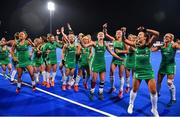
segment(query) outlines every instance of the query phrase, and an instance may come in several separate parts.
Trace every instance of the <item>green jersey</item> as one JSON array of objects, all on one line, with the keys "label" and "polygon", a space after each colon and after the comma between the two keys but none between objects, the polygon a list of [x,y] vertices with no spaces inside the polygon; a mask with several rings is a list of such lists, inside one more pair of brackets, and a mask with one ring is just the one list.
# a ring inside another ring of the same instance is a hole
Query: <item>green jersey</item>
[{"label": "green jersey", "polygon": [[176,67],[175,62],[175,58],[176,50],[172,48],[172,45],[174,44],[170,43],[165,49],[164,44],[161,48],[161,52],[162,58],[159,70],[159,72],[157,73],[162,74],[169,74],[167,75],[171,74],[175,74],[175,69]]},{"label": "green jersey", "polygon": [[99,45],[97,41],[96,42],[96,46],[95,44],[94,51],[95,51],[92,63],[92,71],[95,72],[105,72],[106,71],[105,56],[104,57],[106,49],[105,42],[103,46]]},{"label": "green jersey", "polygon": [[34,47],[33,56],[33,66],[38,67],[42,65],[43,63],[43,61],[42,54],[38,54],[37,51],[36,47],[35,49]]},{"label": "green jersey", "polygon": [[129,52],[126,57],[125,66],[127,69],[133,69],[134,67],[135,62],[134,64],[135,58],[135,50],[133,50],[130,46],[129,51]]},{"label": "green jersey", "polygon": [[[125,46],[124,42],[115,40],[114,42],[113,40],[113,44],[114,50],[117,49],[121,50],[125,50]],[[124,63],[124,62],[114,57],[113,56],[112,63],[118,65],[123,65]],[[119,57],[124,58],[125,58],[125,54],[121,53],[117,53],[115,52]]]},{"label": "green jersey", "polygon": [[48,50],[51,51],[47,54],[46,59],[46,64],[57,64],[57,57],[56,52],[56,48],[59,47],[61,48],[63,46],[57,43],[58,42],[54,42],[52,43],[48,42],[48,44],[47,42],[44,48],[43,49],[45,54]]},{"label": "green jersey", "polygon": [[8,48],[7,47],[7,46],[2,47],[1,45],[0,47],[0,64],[2,65],[6,65],[10,63],[9,53],[10,53]]},{"label": "green jersey", "polygon": [[143,48],[137,47],[135,53],[135,64],[134,71],[135,69],[134,76],[137,80],[138,79],[153,79],[154,77],[154,73],[152,69],[152,67],[150,61],[150,50],[147,46]]},{"label": "green jersey", "polygon": [[17,57],[18,61],[18,65],[17,63],[16,67],[21,67],[19,68],[23,67],[27,67],[27,66],[32,64],[31,61],[29,53],[28,41],[25,41],[23,45],[20,45],[20,42],[17,42],[16,49]]},{"label": "green jersey", "polygon": [[66,49],[65,62],[65,67],[67,68],[71,68],[69,69],[75,68],[76,62],[76,48],[75,44],[70,44]]},{"label": "green jersey", "polygon": [[84,67],[88,67],[89,65],[89,61],[90,49],[88,48],[81,48],[81,55],[80,55],[78,67],[80,68]]}]

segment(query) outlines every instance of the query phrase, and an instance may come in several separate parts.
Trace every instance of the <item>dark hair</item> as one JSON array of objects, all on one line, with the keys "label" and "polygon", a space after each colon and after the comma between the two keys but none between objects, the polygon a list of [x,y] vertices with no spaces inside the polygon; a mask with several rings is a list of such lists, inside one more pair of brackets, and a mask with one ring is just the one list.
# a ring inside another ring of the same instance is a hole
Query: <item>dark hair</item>
[{"label": "dark hair", "polygon": [[144,37],[146,37],[146,41],[148,41],[150,38],[150,34],[145,30],[139,32],[143,32],[144,33]]},{"label": "dark hair", "polygon": [[47,37],[45,36],[41,36],[42,39],[45,43],[48,42],[47,39]]}]

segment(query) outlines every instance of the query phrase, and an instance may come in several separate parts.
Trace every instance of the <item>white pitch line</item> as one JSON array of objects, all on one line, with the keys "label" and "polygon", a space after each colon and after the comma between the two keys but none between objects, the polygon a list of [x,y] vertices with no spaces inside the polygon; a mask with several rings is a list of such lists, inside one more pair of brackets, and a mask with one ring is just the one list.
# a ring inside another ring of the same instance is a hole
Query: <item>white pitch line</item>
[{"label": "white pitch line", "polygon": [[[103,111],[97,109],[86,105],[80,103],[69,99],[58,95],[44,90],[37,87],[36,88],[37,90],[44,93],[55,97],[63,100],[71,103],[85,108],[96,112],[110,117],[118,117],[114,115]],[[21,83],[27,86],[32,87],[30,84],[23,82]],[[4,75],[0,73],[1,77],[2,76]],[[10,78],[9,76],[8,78]]]}]

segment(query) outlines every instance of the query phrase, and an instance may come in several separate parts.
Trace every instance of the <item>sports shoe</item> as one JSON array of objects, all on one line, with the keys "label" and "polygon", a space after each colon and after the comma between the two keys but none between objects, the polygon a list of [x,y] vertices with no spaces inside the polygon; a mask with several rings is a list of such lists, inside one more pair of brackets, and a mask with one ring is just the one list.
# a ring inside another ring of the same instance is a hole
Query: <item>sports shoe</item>
[{"label": "sports shoe", "polygon": [[11,85],[12,84],[15,84],[16,83],[15,80],[10,80]]},{"label": "sports shoe", "polygon": [[46,86],[47,82],[45,81],[43,81],[42,84],[42,86]]},{"label": "sports shoe", "polygon": [[123,91],[120,90],[118,94],[118,97],[121,99],[123,96]]},{"label": "sports shoe", "polygon": [[74,88],[75,92],[78,92],[78,85],[74,85]]},{"label": "sports shoe", "polygon": [[65,91],[66,89],[66,85],[64,83],[62,86],[62,90]]},{"label": "sports shoe", "polygon": [[153,112],[154,117],[159,117],[159,115],[157,109],[151,109],[152,114]]},{"label": "sports shoe", "polygon": [[168,104],[167,103],[167,107],[171,107],[172,105],[176,103],[176,100],[170,100]]},{"label": "sports shoe", "polygon": [[72,89],[71,85],[68,84],[68,89],[71,90]]},{"label": "sports shoe", "polygon": [[36,91],[36,86],[32,86],[32,90],[33,92]]},{"label": "sports shoe", "polygon": [[46,88],[50,88],[50,83],[47,82],[46,84]]},{"label": "sports shoe", "polygon": [[127,112],[130,114],[134,113],[133,112],[133,105],[131,104],[129,104]]},{"label": "sports shoe", "polygon": [[100,101],[101,100],[105,99],[104,98],[103,93],[98,93]]},{"label": "sports shoe", "polygon": [[17,87],[16,90],[16,94],[19,94],[20,93],[20,89],[22,88]]},{"label": "sports shoe", "polygon": [[90,91],[90,98],[89,96],[90,100],[94,100],[94,92]]}]

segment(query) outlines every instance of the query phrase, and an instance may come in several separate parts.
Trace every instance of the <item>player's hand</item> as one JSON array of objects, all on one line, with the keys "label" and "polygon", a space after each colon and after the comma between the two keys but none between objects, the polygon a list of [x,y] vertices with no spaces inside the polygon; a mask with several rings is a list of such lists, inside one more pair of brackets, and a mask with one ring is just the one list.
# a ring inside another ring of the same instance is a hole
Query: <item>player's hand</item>
[{"label": "player's hand", "polygon": [[122,32],[126,32],[126,29],[128,28],[124,27],[121,27]]}]

